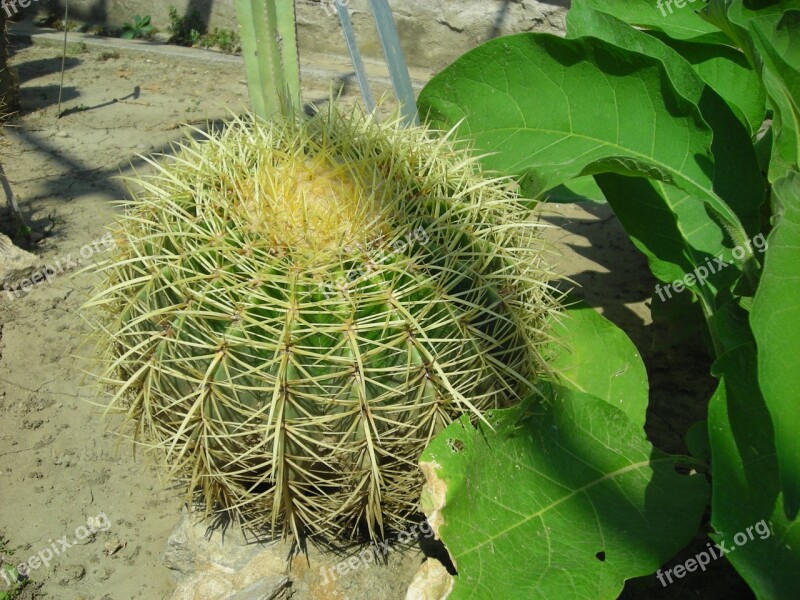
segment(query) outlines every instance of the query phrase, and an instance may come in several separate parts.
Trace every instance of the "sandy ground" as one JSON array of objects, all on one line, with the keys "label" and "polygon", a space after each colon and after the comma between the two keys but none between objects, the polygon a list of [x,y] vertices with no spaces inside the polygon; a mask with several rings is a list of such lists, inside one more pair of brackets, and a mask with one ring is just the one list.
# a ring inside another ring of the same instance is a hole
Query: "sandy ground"
[{"label": "sandy ground", "polygon": [[[127,444],[118,453],[99,409],[90,404],[94,392],[83,383],[82,343],[88,330],[76,312],[91,288],[92,273],[79,273],[79,262],[90,263],[115,212],[113,201],[125,197],[124,185],[114,177],[144,166],[135,154],[165,151],[185,134],[179,123],[218,119],[248,104],[242,64],[197,50],[182,50],[174,56],[72,44],[67,62],[63,107],[68,114],[56,121],[61,48],[51,41],[33,46],[18,43],[13,62],[21,75],[23,112],[19,120],[6,130],[0,157],[24,210],[47,235],[33,249],[44,265],[61,266],[65,272],[25,293],[0,294],[0,530],[20,561],[51,547],[54,559],[31,573],[32,590],[60,600],[168,599],[176,584],[158,557],[180,516],[181,500],[160,481],[155,471],[141,460],[134,460]],[[557,205],[549,207],[543,218],[554,226],[547,236],[563,254],[558,270],[584,287],[580,295],[630,332],[644,354],[649,352],[660,334],[651,327],[649,305],[653,287],[644,259],[632,246],[607,207]],[[665,450],[681,451],[684,425],[702,417],[694,386],[685,382],[680,389],[659,374],[679,367],[686,382],[703,380],[703,365],[686,352],[663,355],[652,370],[654,404],[647,428]],[[392,581],[400,599],[420,554],[412,552],[399,557],[388,569],[373,569],[375,578]],[[306,100],[325,101],[326,65],[310,65],[317,82],[303,91]],[[364,589],[351,591],[353,600],[371,597],[368,580]],[[90,524],[97,532],[84,537]]]},{"label": "sandy ground", "polygon": [[[248,105],[244,71],[239,59],[199,50],[154,48],[131,42],[121,51],[117,39],[102,45],[70,43],[62,108],[66,115],[56,121],[61,48],[55,36],[34,36],[35,45],[17,41],[13,63],[20,75],[23,111],[4,136],[0,157],[25,214],[46,236],[31,250],[58,274],[32,289],[0,293],[0,532],[17,563],[42,552],[49,562],[31,571],[26,595],[71,600],[169,599],[176,583],[159,560],[167,539],[179,520],[182,501],[144,460],[134,460],[130,447],[108,433],[101,409],[91,404],[95,394],[82,373],[89,350],[83,343],[89,330],[77,312],[92,286],[92,274],[80,270],[102,251],[105,228],[115,217],[114,201],[126,197],[124,182],[117,178],[148,166],[135,155],[169,151],[170,144],[190,133],[180,125],[186,122],[202,127]],[[423,556],[418,550],[390,553],[388,569],[370,569],[347,581],[348,599],[359,600],[381,586],[401,598]],[[304,99],[315,104],[327,101],[329,81],[349,82],[340,59],[318,56],[305,68]],[[377,76],[377,94],[387,80]],[[8,585],[0,578],[0,592]],[[152,50],[169,50],[168,56]]]},{"label": "sandy ground", "polygon": [[[213,71],[200,62],[176,64],[163,60],[72,49],[68,58],[63,109],[76,111],[56,121],[60,50],[50,46],[21,47],[14,58],[22,85],[23,117],[6,132],[2,161],[25,210],[38,225],[51,233],[35,249],[43,264],[66,269],[53,280],[15,297],[3,292],[0,302],[0,508],[0,526],[21,562],[66,535],[69,549],[57,544],[60,555],[31,574],[31,580],[52,598],[81,599],[169,598],[174,585],[169,571],[160,565],[159,557],[180,508],[180,501],[166,491],[153,470],[133,460],[127,447],[118,454],[98,409],[81,400],[92,400],[94,391],[85,387],[77,354],[87,329],[76,312],[91,284],[89,275],[74,276],[73,261],[91,261],[95,249],[90,242],[101,239],[114,211],[111,201],[124,197],[124,188],[114,176],[130,173],[134,154],[164,149],[184,133],[175,126],[180,121],[224,116],[224,103],[235,109],[247,100],[243,74],[231,77],[224,65]],[[111,525],[91,538],[71,545],[78,528],[103,513]],[[140,88],[138,100],[131,97],[136,85]]]}]

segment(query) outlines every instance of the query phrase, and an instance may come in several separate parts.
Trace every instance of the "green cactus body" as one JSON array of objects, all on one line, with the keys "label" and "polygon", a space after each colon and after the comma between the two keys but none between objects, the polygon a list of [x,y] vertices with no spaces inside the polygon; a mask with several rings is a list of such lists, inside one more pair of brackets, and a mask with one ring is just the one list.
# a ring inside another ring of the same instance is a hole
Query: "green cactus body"
[{"label": "green cactus body", "polygon": [[467,151],[420,128],[405,129],[396,121],[380,124],[358,113],[343,115],[334,108],[310,119],[264,122],[246,118],[234,120],[224,132],[186,143],[175,156],[156,166],[155,174],[137,182],[140,188],[116,229],[117,251],[101,268],[103,280],[89,305],[100,310],[100,352],[108,367],[103,380],[116,389],[111,406],[125,413],[137,441],[156,448],[175,476],[186,479],[190,494],[203,494],[209,510],[226,510],[252,527],[317,535],[329,540],[352,536],[364,525],[372,538],[403,525],[416,510],[421,478],[416,461],[429,440],[454,417],[510,404],[526,392],[543,363],[536,349],[544,342],[543,318],[554,309],[538,239],[538,228],[501,180],[487,180]]}]

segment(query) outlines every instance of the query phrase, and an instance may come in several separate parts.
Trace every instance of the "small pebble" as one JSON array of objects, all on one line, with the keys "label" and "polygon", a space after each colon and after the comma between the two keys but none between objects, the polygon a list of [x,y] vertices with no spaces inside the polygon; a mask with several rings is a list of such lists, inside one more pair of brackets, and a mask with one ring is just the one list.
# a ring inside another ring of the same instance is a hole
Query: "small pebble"
[{"label": "small pebble", "polygon": [[115,540],[105,543],[104,548],[104,554],[108,556],[113,556],[123,548],[125,547],[125,543],[119,539],[115,539]]}]

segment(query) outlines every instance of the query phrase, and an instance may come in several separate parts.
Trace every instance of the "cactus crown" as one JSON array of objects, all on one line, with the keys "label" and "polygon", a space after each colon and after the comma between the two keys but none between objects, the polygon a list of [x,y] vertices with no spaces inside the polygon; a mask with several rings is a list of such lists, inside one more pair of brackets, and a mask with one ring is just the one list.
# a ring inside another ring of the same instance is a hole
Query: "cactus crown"
[{"label": "cactus crown", "polygon": [[117,251],[101,268],[103,280],[88,306],[99,310],[100,355],[107,365],[102,380],[115,390],[110,406],[124,413],[136,440],[155,448],[173,474],[185,478],[189,493],[202,495],[209,510],[227,511],[252,527],[315,534],[327,540],[352,536],[363,526],[372,538],[403,526],[415,509],[421,478],[415,462],[433,435],[459,415],[507,405],[526,393],[543,363],[538,351],[544,341],[543,322],[554,307],[535,225],[503,180],[487,179],[467,150],[420,127],[404,128],[397,119],[381,124],[359,113],[344,114],[334,105],[310,119],[265,122],[246,117],[234,119],[225,131],[184,143],[175,156],[153,164],[156,173],[137,182],[139,189],[116,228]]}]

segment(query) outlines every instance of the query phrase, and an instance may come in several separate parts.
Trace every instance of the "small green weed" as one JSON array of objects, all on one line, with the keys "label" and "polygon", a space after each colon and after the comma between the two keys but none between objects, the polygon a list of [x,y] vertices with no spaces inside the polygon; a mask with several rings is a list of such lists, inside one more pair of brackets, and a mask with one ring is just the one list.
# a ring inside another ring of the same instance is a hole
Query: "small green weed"
[{"label": "small green weed", "polygon": [[20,574],[9,558],[15,553],[7,547],[7,542],[1,534],[0,537],[0,582],[11,582],[11,586],[0,592],[0,600],[14,600],[19,597],[21,591],[28,585],[29,581],[27,578],[21,578]]},{"label": "small green weed", "polygon": [[[63,31],[65,27],[63,20],[57,19],[53,21],[51,26],[56,30]],[[67,32],[78,30],[79,24],[74,21],[68,19],[66,26]]]},{"label": "small green weed", "polygon": [[230,53],[240,52],[241,48],[241,44],[238,34],[232,30],[225,28],[215,28],[213,32],[205,35],[200,38],[198,44],[204,48],[212,48],[216,47],[225,52]]},{"label": "small green weed", "polygon": [[119,31],[102,24],[88,24],[81,28],[83,32],[87,33],[91,35],[102,37],[113,37],[117,35]]},{"label": "small green weed", "polygon": [[184,111],[187,113],[192,113],[199,112],[201,100],[198,98],[194,98]]},{"label": "small green weed", "polygon": [[150,38],[155,33],[155,29],[151,22],[151,16],[149,15],[141,16],[136,14],[133,23],[124,23],[120,37],[126,39]]},{"label": "small green weed", "polygon": [[78,41],[76,42],[69,42],[66,49],[67,55],[72,56],[84,53],[88,51],[87,45],[82,41]]},{"label": "small green weed", "polygon": [[167,28],[171,35],[169,42],[178,45],[191,46],[197,44],[207,30],[205,24],[197,11],[193,11],[185,16],[180,16],[174,6],[169,6],[169,12],[170,24]]}]

